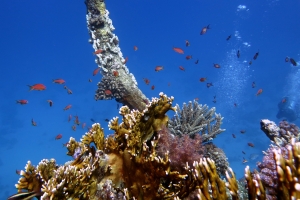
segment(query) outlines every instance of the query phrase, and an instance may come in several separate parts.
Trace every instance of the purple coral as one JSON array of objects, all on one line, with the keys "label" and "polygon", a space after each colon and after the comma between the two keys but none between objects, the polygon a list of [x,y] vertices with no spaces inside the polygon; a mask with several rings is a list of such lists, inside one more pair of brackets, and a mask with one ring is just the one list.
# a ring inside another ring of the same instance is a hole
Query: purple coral
[{"label": "purple coral", "polygon": [[203,156],[204,150],[202,144],[201,136],[197,133],[193,139],[188,136],[190,135],[185,134],[181,137],[171,134],[169,130],[165,127],[160,131],[159,132],[160,138],[159,138],[157,151],[159,156],[164,157],[165,152],[169,152],[169,158],[171,161],[170,165],[172,170],[177,170],[175,171],[182,172],[183,168],[186,164],[187,162],[191,167],[194,161],[199,161]]}]

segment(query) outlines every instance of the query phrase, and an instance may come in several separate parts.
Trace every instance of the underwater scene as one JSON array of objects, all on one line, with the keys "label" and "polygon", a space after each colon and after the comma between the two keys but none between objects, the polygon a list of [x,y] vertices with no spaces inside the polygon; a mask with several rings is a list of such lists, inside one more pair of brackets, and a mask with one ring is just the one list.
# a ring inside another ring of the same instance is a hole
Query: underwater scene
[{"label": "underwater scene", "polygon": [[151,199],[300,199],[300,67],[300,0],[227,1],[171,0],[148,0],[22,1],[2,1],[1,12],[1,59],[0,150],[0,199],[17,200],[41,199],[46,200]]}]

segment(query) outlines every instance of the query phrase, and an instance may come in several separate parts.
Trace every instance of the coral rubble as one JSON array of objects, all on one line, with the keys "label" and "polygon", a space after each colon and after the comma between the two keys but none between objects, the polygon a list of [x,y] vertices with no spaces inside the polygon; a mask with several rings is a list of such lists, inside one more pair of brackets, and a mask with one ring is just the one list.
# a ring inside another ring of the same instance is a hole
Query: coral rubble
[{"label": "coral rubble", "polygon": [[137,82],[133,74],[129,72],[128,68],[126,66],[126,61],[124,58],[119,46],[119,39],[113,32],[115,29],[109,16],[109,12],[105,7],[105,2],[101,0],[86,0],[85,2],[87,9],[87,13],[86,17],[88,30],[90,35],[90,42],[93,46],[96,58],[95,61],[99,68],[101,68],[102,80],[98,84],[98,88],[95,95],[95,100],[101,100],[103,99],[108,100],[113,98],[122,103],[130,108],[141,110],[145,109],[148,100],[145,95],[141,92],[137,86]]}]

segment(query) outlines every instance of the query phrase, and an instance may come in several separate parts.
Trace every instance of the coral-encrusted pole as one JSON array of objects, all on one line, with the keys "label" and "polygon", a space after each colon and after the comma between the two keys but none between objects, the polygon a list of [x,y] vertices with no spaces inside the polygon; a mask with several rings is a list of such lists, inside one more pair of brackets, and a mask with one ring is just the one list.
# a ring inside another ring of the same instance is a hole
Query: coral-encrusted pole
[{"label": "coral-encrusted pole", "polygon": [[141,111],[146,108],[148,101],[147,97],[141,92],[137,86],[137,83],[133,74],[128,72],[129,71],[125,64],[127,60],[123,58],[123,56],[119,46],[119,40],[117,36],[113,34],[114,28],[112,24],[112,21],[109,17],[109,13],[106,9],[104,0],[86,0],[85,3],[87,7],[87,24],[90,35],[90,42],[95,50],[96,59],[95,61],[101,69],[102,79],[98,84],[98,88],[95,95],[95,100],[106,100],[115,98],[117,101],[122,103],[132,109],[137,109]]}]

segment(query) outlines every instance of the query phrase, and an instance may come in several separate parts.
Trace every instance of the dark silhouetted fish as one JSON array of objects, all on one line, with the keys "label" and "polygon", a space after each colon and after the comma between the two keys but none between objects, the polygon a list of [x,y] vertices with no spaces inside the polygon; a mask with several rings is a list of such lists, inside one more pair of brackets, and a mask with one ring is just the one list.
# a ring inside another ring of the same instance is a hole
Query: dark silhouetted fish
[{"label": "dark silhouetted fish", "polygon": [[293,66],[297,66],[297,62],[292,58],[290,58],[290,62],[291,62]]}]

